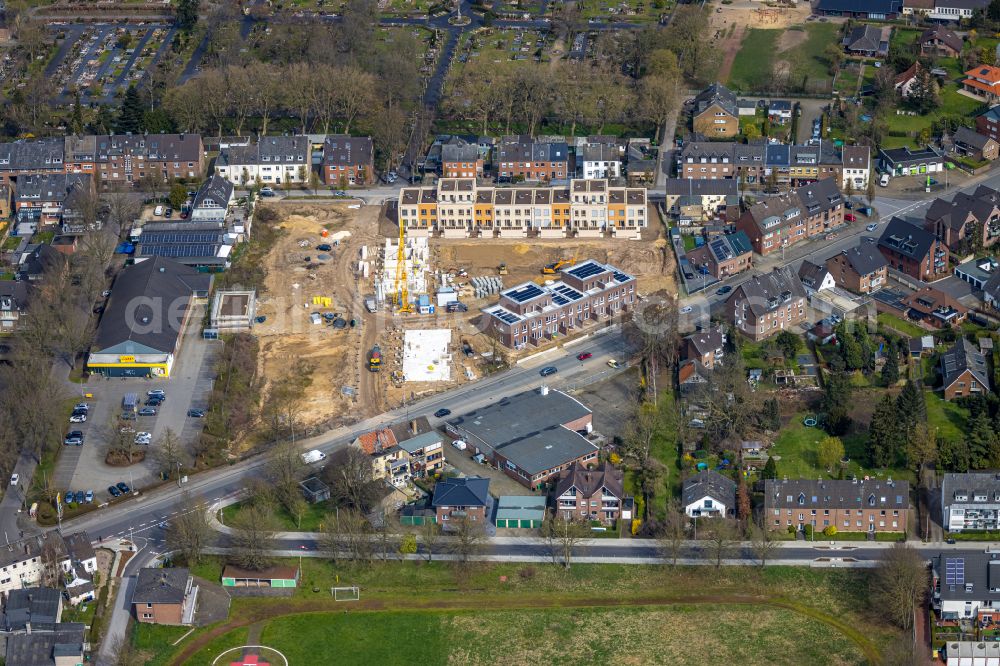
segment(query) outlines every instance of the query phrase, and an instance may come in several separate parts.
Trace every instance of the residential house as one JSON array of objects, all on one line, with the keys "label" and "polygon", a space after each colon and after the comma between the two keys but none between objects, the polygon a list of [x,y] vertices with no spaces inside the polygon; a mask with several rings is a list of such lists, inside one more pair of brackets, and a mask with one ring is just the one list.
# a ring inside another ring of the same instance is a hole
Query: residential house
[{"label": "residential house", "polygon": [[526,136],[505,136],[500,139],[494,161],[497,181],[513,182],[519,180],[536,181],[547,181],[564,180],[569,178],[568,146],[565,141],[542,141]]},{"label": "residential house", "polygon": [[85,663],[85,637],[88,627],[83,623],[60,622],[50,631],[13,634],[6,639],[5,664],[9,666],[76,666]]},{"label": "residential house", "polygon": [[[124,269],[114,283],[106,309],[97,328],[93,349],[88,356],[87,368],[90,373],[110,377],[168,377],[181,343],[181,334],[193,312],[195,300],[207,298],[213,276],[162,257],[155,257]],[[147,322],[156,325],[138,327],[135,322]]]},{"label": "residential house", "polygon": [[1000,95],[1000,68],[990,65],[982,64],[964,73],[966,77],[961,83],[963,90],[989,102],[996,100]]},{"label": "residential house", "polygon": [[954,21],[967,20],[971,19],[976,11],[985,11],[991,0],[934,0],[934,8],[925,16],[932,21]]},{"label": "residential house", "polygon": [[[945,666],[989,666],[1000,665],[1000,643],[971,640],[964,641],[947,641],[939,652],[942,658],[946,659]],[[989,616],[992,620],[992,612]]]},{"label": "residential house", "polygon": [[968,156],[977,161],[994,161],[1000,154],[1000,142],[993,138],[963,126],[956,131],[953,137],[956,152]]},{"label": "residential house", "polygon": [[878,247],[889,263],[891,269],[897,270],[915,279],[923,281],[932,281],[948,274],[948,248],[936,235],[902,218],[892,217],[878,241]]},{"label": "residential house", "polygon": [[960,55],[963,49],[963,39],[940,23],[923,31],[918,41],[921,55],[933,55],[956,58]]},{"label": "residential house", "polygon": [[657,148],[653,147],[649,139],[640,137],[628,139],[627,156],[627,178],[629,184],[634,185],[648,183],[655,180],[656,170],[659,165]]},{"label": "residential house", "polygon": [[789,124],[792,118],[793,106],[791,102],[787,100],[771,100],[768,107],[768,118],[771,123],[775,123],[781,125]]},{"label": "residential house", "polygon": [[838,286],[858,294],[870,294],[882,288],[886,284],[888,277],[888,263],[883,255],[873,243],[862,241],[859,245],[845,250],[827,260],[826,265]]},{"label": "residential house", "polygon": [[502,290],[497,304],[481,309],[486,316],[486,330],[506,347],[518,349],[530,344],[538,345],[557,336],[569,335],[596,322],[605,321],[632,308],[636,297],[636,279],[612,266],[590,260],[561,268],[558,279],[551,284],[539,285],[534,282],[527,282]]},{"label": "residential house", "polygon": [[736,174],[736,165],[733,158],[736,144],[724,142],[689,142],[682,147],[678,159],[678,177],[685,179],[713,179],[734,178]]},{"label": "residential house", "polygon": [[196,181],[204,176],[204,149],[201,136],[197,134],[137,134],[133,135],[101,135],[96,137],[96,172],[104,189],[120,184],[137,184],[145,180],[164,182],[175,180]]},{"label": "residential house", "polygon": [[980,134],[987,136],[995,141],[1000,142],[1000,104],[990,108],[975,116],[976,126],[976,131]]},{"label": "residential house", "polygon": [[761,200],[749,208],[736,222],[736,227],[747,234],[755,251],[763,255],[779,251],[801,241],[823,234],[844,224],[844,200],[838,187],[838,181],[831,177],[823,180],[796,188],[785,194]]},{"label": "residential house", "polygon": [[22,139],[10,143],[0,144],[0,184],[8,184],[12,179],[16,180],[25,175],[52,174],[64,173],[64,138],[44,138],[42,139]]},{"label": "residential house", "polygon": [[[963,620],[974,622],[977,627],[984,626],[1000,620],[1000,553],[993,550],[979,550],[958,551],[948,550],[931,556],[932,582],[932,605],[942,620]],[[953,650],[953,641],[946,644],[950,664],[967,665],[992,664],[989,660],[973,661],[971,657],[962,662],[952,661],[951,657],[960,654],[961,648]],[[985,648],[998,643],[977,642]]]},{"label": "residential house", "polygon": [[64,538],[56,532],[50,532],[43,535],[13,541],[0,548],[0,593],[7,595],[10,591],[38,585],[44,581],[45,576],[56,570],[68,573],[73,569],[73,563],[67,550]]},{"label": "residential house", "polygon": [[40,243],[36,244],[27,244],[17,261],[18,267],[18,278],[36,281],[44,279],[47,274],[65,269],[67,265],[66,257],[47,243]]},{"label": "residential house", "polygon": [[[349,185],[369,185],[375,181],[373,141],[370,137],[355,137],[344,135],[330,135],[325,138],[322,151],[321,170],[324,184],[335,187],[345,187]],[[481,165],[479,175],[481,175]]]},{"label": "residential house", "polygon": [[811,297],[815,292],[827,289],[832,289],[836,284],[835,279],[825,263],[821,264],[816,264],[806,259],[800,264],[798,276],[807,294]]},{"label": "residential house", "polygon": [[91,574],[97,571],[97,560],[96,553],[91,543],[89,535],[85,532],[81,531],[69,535],[64,537],[64,543],[72,568],[79,568],[82,573]]},{"label": "residential house", "polygon": [[94,135],[71,135],[64,138],[64,149],[63,160],[64,172],[68,174],[79,174],[84,173],[93,175],[98,172],[97,163],[97,145],[98,137]]},{"label": "residential house", "polygon": [[960,325],[966,318],[969,310],[955,298],[948,294],[931,286],[925,286],[919,290],[904,297],[900,302],[902,306],[906,308],[907,316],[911,319],[925,322],[936,328],[946,328]]},{"label": "residential house", "polygon": [[942,389],[945,400],[951,400],[962,397],[987,394],[991,392],[990,370],[983,353],[964,337],[960,337],[952,347],[941,355],[939,360],[942,379]]},{"label": "residential house", "polygon": [[449,143],[441,147],[441,176],[447,178],[483,178],[485,164],[479,150],[478,145],[470,143]]},{"label": "residential house", "polygon": [[257,183],[270,186],[283,184],[308,183],[312,167],[312,143],[308,136],[301,135],[293,136],[262,136],[257,143],[246,146],[232,146],[222,149],[216,161],[216,173],[235,185],[243,187]]},{"label": "residential house", "polygon": [[8,333],[17,328],[21,317],[27,312],[29,297],[28,283],[24,281],[12,280],[0,280],[0,332]]},{"label": "residential house", "polygon": [[440,479],[435,485],[431,505],[435,511],[437,523],[446,529],[456,521],[464,518],[481,525],[485,525],[487,520],[487,511],[491,504],[489,494],[489,479],[481,477],[448,477]]},{"label": "residential house", "polygon": [[737,231],[733,233],[722,234],[709,238],[705,244],[688,252],[686,257],[691,266],[700,273],[711,275],[718,279],[723,279],[750,269],[752,265],[753,248],[747,235],[742,231]]},{"label": "residential house", "polygon": [[189,218],[192,222],[225,222],[228,211],[235,199],[235,189],[233,184],[218,174],[212,174],[196,193],[191,206]]},{"label": "residential house", "polygon": [[647,227],[647,192],[645,188],[609,186],[607,180],[572,180],[568,186],[532,186],[498,187],[479,185],[475,179],[442,179],[435,186],[407,187],[400,190],[398,202],[399,222],[406,226],[408,235],[416,237],[438,234],[447,238],[479,237],[483,238],[536,236],[546,238],[620,236],[641,239],[641,230]]},{"label": "residential house", "polygon": [[707,385],[711,378],[711,372],[699,361],[695,359],[689,359],[681,362],[678,367],[678,384],[682,396],[687,396],[695,391],[700,387]]},{"label": "residential house", "polygon": [[495,522],[497,528],[518,529],[534,529],[541,528],[545,518],[546,508],[546,502],[544,497],[534,496],[517,496],[503,495],[498,498]]},{"label": "residential house", "polygon": [[578,148],[576,154],[576,162],[577,176],[586,179],[609,179],[620,178],[622,174],[621,152],[616,144],[600,143],[587,143]]},{"label": "residential house", "polygon": [[738,181],[734,179],[722,179],[718,180],[691,178],[666,179],[665,207],[670,213],[680,216],[683,225],[683,220],[703,220],[718,217],[729,218],[730,211],[734,215],[738,213],[739,199]]},{"label": "residential house", "polygon": [[934,200],[925,214],[924,229],[940,237],[950,250],[965,253],[971,249],[972,240],[976,235],[982,246],[989,247],[995,244],[1000,236],[1000,192],[981,184],[972,194],[958,192],[950,202],[939,198]]},{"label": "residential house", "polygon": [[853,28],[843,40],[843,44],[847,52],[851,55],[865,57],[886,57],[888,53],[891,30],[891,26],[878,27],[870,25],[858,25]]},{"label": "residential house", "polygon": [[682,481],[682,503],[686,515],[693,518],[704,517],[715,517],[728,518],[736,516],[736,483],[731,479],[720,474],[713,470],[704,470]]},{"label": "residential house", "polygon": [[764,517],[769,529],[785,531],[790,525],[801,532],[807,524],[820,533],[827,527],[835,527],[838,532],[906,532],[908,524],[910,506],[908,482],[877,479],[830,480],[800,479],[767,479],[764,485]]},{"label": "residential house", "polygon": [[620,519],[631,520],[631,503],[624,493],[624,476],[622,471],[606,461],[592,469],[577,462],[560,474],[553,493],[556,508],[565,518],[588,521],[598,520],[605,524],[610,524]]},{"label": "residential house", "polygon": [[819,0],[814,7],[813,11],[818,15],[851,18],[865,20],[892,20],[899,17],[903,9],[903,0]]},{"label": "residential house", "polygon": [[1000,474],[996,470],[987,472],[946,472],[941,482],[942,525],[946,532],[989,531],[1000,530]]},{"label": "residential house", "polygon": [[739,116],[736,94],[719,83],[713,83],[695,97],[693,103],[693,113],[692,128],[694,132],[711,139],[731,138],[739,134]]},{"label": "residential house", "polygon": [[551,479],[574,464],[593,465],[598,462],[598,448],[582,434],[592,431],[592,411],[567,393],[543,387],[523,392],[448,420],[445,426],[448,434],[465,442],[471,453],[483,456],[490,464],[529,488],[541,488]]},{"label": "residential house", "polygon": [[372,479],[377,480],[386,480],[395,485],[403,485],[411,476],[411,471],[408,456],[399,446],[394,432],[391,428],[387,427],[360,434],[351,444],[370,457],[372,466]]},{"label": "residential house", "polygon": [[879,169],[895,177],[913,175],[924,175],[944,170],[944,156],[931,147],[914,151],[907,147],[892,149],[879,149]]},{"label": "residential house", "polygon": [[398,446],[405,452],[413,475],[420,477],[432,475],[443,468],[445,459],[443,445],[443,438],[435,429],[421,434],[415,434],[408,438],[400,438]]},{"label": "residential house", "polygon": [[830,319],[822,319],[806,332],[806,339],[813,342],[817,345],[826,345],[836,342],[836,328]]},{"label": "residential house", "polygon": [[187,625],[191,624],[197,603],[198,587],[194,585],[194,580],[188,569],[175,567],[165,568],[146,568],[139,570],[132,596],[131,605],[137,622],[166,625]]},{"label": "residential house", "polygon": [[37,230],[44,226],[59,224],[63,218],[64,206],[71,196],[94,196],[92,177],[86,174],[40,174],[19,176],[15,192],[15,208],[18,225],[31,225]]},{"label": "residential house", "polygon": [[870,146],[845,146],[841,149],[842,177],[841,186],[846,192],[850,187],[856,192],[866,191],[870,174],[870,165],[871,159]]},{"label": "residential house", "polygon": [[793,330],[806,319],[806,291],[798,277],[789,267],[774,268],[770,273],[753,276],[733,289],[725,305],[727,318],[735,329],[754,340],[762,340],[785,329]]},{"label": "residential house", "polygon": [[9,591],[4,605],[3,628],[4,633],[30,633],[34,631],[52,631],[61,620],[63,596],[58,589],[43,587],[32,587]]},{"label": "residential house", "polygon": [[906,99],[910,97],[922,74],[923,68],[918,61],[914,61],[912,65],[902,72],[896,75],[894,82],[895,89],[899,94],[901,98]]},{"label": "residential house", "polygon": [[725,353],[725,346],[727,341],[726,332],[723,326],[721,324],[696,332],[682,339],[681,360],[697,360],[706,368],[713,369],[717,364],[721,364]]}]

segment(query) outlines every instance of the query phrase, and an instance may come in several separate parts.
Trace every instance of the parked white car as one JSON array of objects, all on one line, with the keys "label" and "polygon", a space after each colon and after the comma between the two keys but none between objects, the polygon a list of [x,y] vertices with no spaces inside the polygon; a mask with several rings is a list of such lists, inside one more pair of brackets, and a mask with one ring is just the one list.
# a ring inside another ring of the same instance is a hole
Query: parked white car
[{"label": "parked white car", "polygon": [[463,451],[467,449],[467,445],[465,441],[456,439],[451,444],[457,449]]}]

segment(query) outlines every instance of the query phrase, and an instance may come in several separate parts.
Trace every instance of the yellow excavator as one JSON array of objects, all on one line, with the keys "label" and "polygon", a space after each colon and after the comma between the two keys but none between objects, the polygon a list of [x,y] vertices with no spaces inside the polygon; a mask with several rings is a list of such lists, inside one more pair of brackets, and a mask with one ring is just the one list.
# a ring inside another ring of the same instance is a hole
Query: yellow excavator
[{"label": "yellow excavator", "polygon": [[572,259],[564,259],[545,265],[542,269],[542,274],[549,275],[554,275],[563,267],[576,265],[577,257],[575,254]]}]

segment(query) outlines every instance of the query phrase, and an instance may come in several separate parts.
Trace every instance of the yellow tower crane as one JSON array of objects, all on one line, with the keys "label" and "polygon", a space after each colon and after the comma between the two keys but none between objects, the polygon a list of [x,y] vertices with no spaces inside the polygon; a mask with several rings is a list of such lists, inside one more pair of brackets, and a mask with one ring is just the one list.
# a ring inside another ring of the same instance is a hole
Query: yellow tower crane
[{"label": "yellow tower crane", "polygon": [[405,265],[406,256],[405,249],[405,223],[400,219],[399,226],[399,236],[398,241],[396,274],[394,290],[394,297],[396,301],[396,311],[407,313],[412,312],[412,307],[409,301],[407,283],[407,273]]}]

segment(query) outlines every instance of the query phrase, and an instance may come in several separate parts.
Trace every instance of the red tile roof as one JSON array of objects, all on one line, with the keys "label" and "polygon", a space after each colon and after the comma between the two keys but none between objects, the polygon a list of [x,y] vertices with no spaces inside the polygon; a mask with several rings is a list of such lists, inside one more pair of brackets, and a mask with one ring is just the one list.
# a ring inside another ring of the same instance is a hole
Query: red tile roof
[{"label": "red tile roof", "polygon": [[359,445],[366,454],[372,455],[379,451],[387,449],[397,445],[398,443],[394,433],[391,429],[387,428],[381,430],[371,431],[363,434],[358,437],[358,441]]}]

